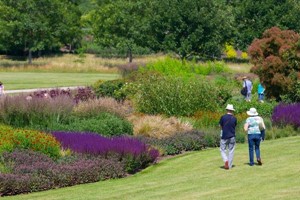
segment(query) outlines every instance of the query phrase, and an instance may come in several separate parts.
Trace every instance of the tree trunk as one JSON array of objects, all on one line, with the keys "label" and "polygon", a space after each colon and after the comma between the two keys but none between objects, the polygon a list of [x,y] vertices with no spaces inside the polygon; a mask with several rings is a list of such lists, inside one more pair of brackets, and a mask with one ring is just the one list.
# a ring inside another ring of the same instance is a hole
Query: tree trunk
[{"label": "tree trunk", "polygon": [[28,60],[28,64],[30,64],[31,66],[32,62],[32,51],[29,47]]},{"label": "tree trunk", "polygon": [[132,55],[132,51],[130,47],[128,50],[128,53],[129,63],[132,63],[133,58]]}]

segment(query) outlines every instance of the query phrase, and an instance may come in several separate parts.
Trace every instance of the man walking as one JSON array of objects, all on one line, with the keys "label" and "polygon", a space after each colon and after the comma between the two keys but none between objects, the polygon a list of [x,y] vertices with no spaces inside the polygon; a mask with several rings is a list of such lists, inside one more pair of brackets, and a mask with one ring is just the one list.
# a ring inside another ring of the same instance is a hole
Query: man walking
[{"label": "man walking", "polygon": [[221,133],[220,150],[222,158],[224,162],[224,169],[228,169],[232,168],[232,166],[236,141],[235,138],[236,137],[235,130],[237,123],[237,118],[233,116],[234,109],[232,104],[228,104],[226,108],[227,113],[220,118],[220,120],[219,124],[221,128]]},{"label": "man walking", "polygon": [[245,96],[245,100],[249,102],[251,101],[251,93],[253,88],[253,84],[252,84],[251,80],[249,80],[245,75],[243,78],[243,88],[247,88],[247,92]]}]

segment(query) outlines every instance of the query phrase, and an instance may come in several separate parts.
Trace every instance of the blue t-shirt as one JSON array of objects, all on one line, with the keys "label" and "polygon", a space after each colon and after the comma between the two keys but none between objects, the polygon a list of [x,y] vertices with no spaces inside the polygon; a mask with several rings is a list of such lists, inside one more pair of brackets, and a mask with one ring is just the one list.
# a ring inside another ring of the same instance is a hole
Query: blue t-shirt
[{"label": "blue t-shirt", "polygon": [[260,83],[258,86],[258,94],[263,94],[265,89]]},{"label": "blue t-shirt", "polygon": [[224,139],[228,139],[232,137],[235,137],[235,128],[237,124],[237,118],[230,114],[226,114],[221,117],[219,124],[222,128],[222,134],[221,138]]}]

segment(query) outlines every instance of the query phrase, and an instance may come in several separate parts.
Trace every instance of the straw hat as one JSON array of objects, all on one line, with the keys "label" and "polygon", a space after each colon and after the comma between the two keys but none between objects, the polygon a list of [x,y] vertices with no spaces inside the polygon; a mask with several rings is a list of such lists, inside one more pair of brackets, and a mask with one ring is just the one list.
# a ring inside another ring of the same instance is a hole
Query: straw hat
[{"label": "straw hat", "polygon": [[250,116],[257,116],[258,114],[256,109],[254,108],[250,108],[248,112],[247,110],[247,114]]},{"label": "straw hat", "polygon": [[228,104],[226,108],[226,110],[236,111],[234,110],[236,109],[234,109],[232,104]]}]

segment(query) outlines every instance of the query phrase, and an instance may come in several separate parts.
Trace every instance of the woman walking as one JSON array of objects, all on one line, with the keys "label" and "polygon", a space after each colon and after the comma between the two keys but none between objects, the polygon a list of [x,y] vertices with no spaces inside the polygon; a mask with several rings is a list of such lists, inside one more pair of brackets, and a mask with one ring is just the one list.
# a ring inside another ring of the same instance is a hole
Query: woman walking
[{"label": "woman walking", "polygon": [[247,131],[248,135],[249,156],[249,165],[252,166],[254,165],[254,153],[253,151],[255,150],[256,157],[258,165],[262,165],[262,162],[260,152],[260,143],[262,139],[261,129],[265,129],[265,126],[263,120],[260,116],[258,116],[257,110],[254,108],[250,108],[250,110],[246,112],[249,117],[246,120],[246,122],[244,126],[244,130]]}]

